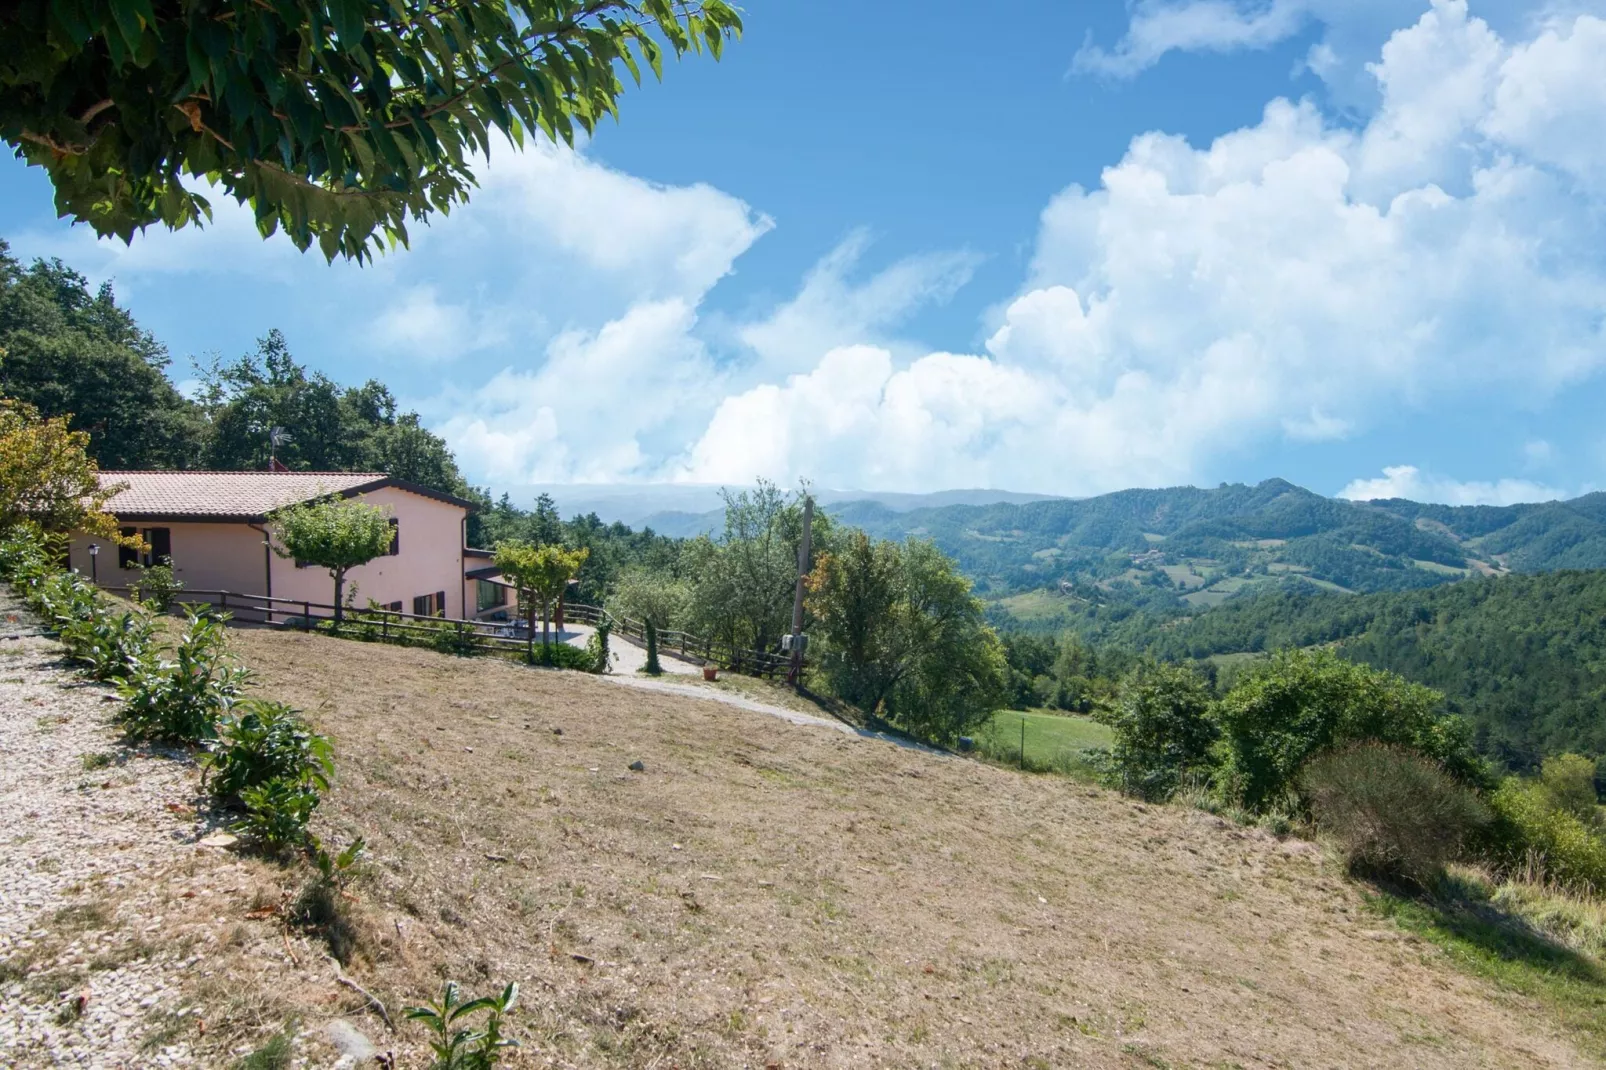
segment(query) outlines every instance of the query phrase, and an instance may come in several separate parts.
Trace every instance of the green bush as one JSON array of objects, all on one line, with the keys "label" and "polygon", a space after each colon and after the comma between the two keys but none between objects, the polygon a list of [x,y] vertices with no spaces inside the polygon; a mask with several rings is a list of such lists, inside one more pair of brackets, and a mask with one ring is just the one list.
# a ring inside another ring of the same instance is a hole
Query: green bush
[{"label": "green bush", "polygon": [[1606,843],[1596,826],[1558,803],[1557,797],[1543,781],[1509,776],[1489,798],[1496,819],[1484,846],[1489,861],[1503,871],[1597,895],[1606,894]]},{"label": "green bush", "polygon": [[1596,762],[1573,753],[1544,759],[1539,779],[1540,784],[1548,795],[1552,805],[1573,815],[1587,826],[1597,829],[1601,828],[1601,815],[1594,781]]},{"label": "green bush", "polygon": [[72,658],[85,665],[90,676],[98,680],[109,680],[128,677],[153,648],[154,622],[149,614],[137,609],[114,613],[103,605],[94,614],[83,620],[72,621],[62,626],[60,636]]},{"label": "green bush", "polygon": [[1190,771],[1200,771],[1210,766],[1210,749],[1219,732],[1210,714],[1211,697],[1206,682],[1191,669],[1155,664],[1143,665],[1124,681],[1115,707],[1106,720],[1116,734],[1110,757],[1111,779],[1120,790],[1155,801],[1171,798]]},{"label": "green bush", "polygon": [[561,669],[594,672],[596,667],[595,655],[589,649],[577,647],[564,643],[553,642],[546,645],[536,647],[535,656],[537,664]]},{"label": "green bush", "polygon": [[[457,982],[448,981],[439,1000],[420,1007],[409,1007],[403,1012],[407,1018],[423,1023],[431,1035],[430,1047],[435,1059],[429,1070],[490,1070],[499,1060],[503,1049],[518,1046],[516,1041],[502,1037],[503,1019],[516,1003],[518,996],[518,984],[509,984],[500,995],[470,1000],[462,1000]],[[478,1027],[469,1024],[469,1018],[482,1013],[486,1016]]]},{"label": "green bush", "polygon": [[1340,659],[1330,651],[1284,651],[1244,675],[1215,709],[1222,731],[1223,766],[1218,781],[1225,797],[1257,813],[1288,796],[1295,777],[1308,760],[1319,752],[1352,742],[1373,741],[1406,747],[1429,758],[1454,779],[1477,787],[1485,781],[1484,765],[1474,754],[1465,722],[1439,714],[1442,695],[1390,673]]},{"label": "green bush", "polygon": [[275,852],[307,846],[310,841],[308,825],[321,800],[319,792],[312,785],[290,778],[275,778],[243,789],[239,794],[245,812],[234,827],[263,850]]},{"label": "green bush", "polygon": [[1325,752],[1306,764],[1297,781],[1318,826],[1339,843],[1353,872],[1407,880],[1425,888],[1432,885],[1474,832],[1489,823],[1489,811],[1472,792],[1422,756],[1403,747],[1363,741]]},{"label": "green bush", "polygon": [[52,626],[58,629],[93,618],[101,603],[101,595],[93,586],[73,572],[51,571],[38,577],[29,587],[25,596],[30,605],[43,615]]},{"label": "green bush", "polygon": [[587,642],[586,653],[592,664],[590,671],[600,674],[608,673],[610,666],[610,641],[612,621],[604,616],[597,624],[593,633]]},{"label": "green bush", "polygon": [[217,735],[203,760],[204,782],[214,799],[223,805],[242,806],[245,790],[276,780],[302,785],[318,791],[327,791],[333,772],[332,746],[327,738],[308,729],[296,710],[280,702],[254,699],[242,702],[218,721]]},{"label": "green bush", "polygon": [[193,744],[216,738],[218,720],[232,707],[251,674],[231,661],[227,652],[223,621],[204,612],[191,612],[170,661],[149,650],[139,658],[118,688],[125,701],[119,717],[134,737]]},{"label": "green bush", "polygon": [[152,608],[155,612],[165,614],[171,609],[179,594],[184,588],[184,584],[178,580],[170,563],[141,566],[139,579],[134,586],[138,597]]}]

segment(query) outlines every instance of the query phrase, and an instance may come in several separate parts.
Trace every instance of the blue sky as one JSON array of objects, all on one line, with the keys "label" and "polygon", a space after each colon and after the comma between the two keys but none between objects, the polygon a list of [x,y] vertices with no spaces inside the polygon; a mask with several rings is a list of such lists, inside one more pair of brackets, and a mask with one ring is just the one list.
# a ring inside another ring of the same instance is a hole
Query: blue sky
[{"label": "blue sky", "polygon": [[551,482],[738,482],[805,477],[829,487],[916,491],[971,485],[1083,495],[1130,486],[1288,478],[1324,492],[1495,503],[1570,495],[1606,484],[1606,421],[1601,420],[1606,268],[1603,237],[1606,4],[1376,0],[1156,0],[977,4],[751,0],[747,36],[718,64],[691,59],[624,101],[622,119],[580,149],[493,153],[474,203],[415,235],[413,248],[361,269],[258,240],[244,212],[224,203],[208,230],[143,235],[128,249],[55,221],[44,179],[15,162],[0,163],[0,231],[21,255],[59,255],[117,292],[172,350],[180,379],[191,356],[235,355],[278,326],[300,358],[345,382],[380,377],[451,443],[470,479],[496,488]]}]

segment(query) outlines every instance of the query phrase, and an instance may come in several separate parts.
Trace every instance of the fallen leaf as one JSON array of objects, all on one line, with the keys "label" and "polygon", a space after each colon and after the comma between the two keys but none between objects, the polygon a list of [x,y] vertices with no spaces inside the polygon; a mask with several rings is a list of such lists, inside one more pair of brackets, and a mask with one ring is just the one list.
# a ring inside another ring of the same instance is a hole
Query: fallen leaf
[{"label": "fallen leaf", "polygon": [[222,831],[217,831],[198,841],[200,846],[212,848],[225,848],[233,845],[238,842],[238,837],[230,833]]}]

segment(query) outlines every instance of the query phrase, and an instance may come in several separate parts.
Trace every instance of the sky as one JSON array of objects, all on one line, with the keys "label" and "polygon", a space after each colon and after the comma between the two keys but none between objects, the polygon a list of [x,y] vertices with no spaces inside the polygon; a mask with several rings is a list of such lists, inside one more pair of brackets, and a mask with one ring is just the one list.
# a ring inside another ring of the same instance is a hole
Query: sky
[{"label": "sky", "polygon": [[55,218],[48,181],[18,161],[0,160],[0,233],[20,256],[56,256],[103,282],[172,350],[174,379],[190,377],[191,361],[245,354],[270,328],[281,328],[297,358],[345,383],[379,378],[451,445],[469,481],[497,490],[540,483],[750,483],[757,477],[845,489],[918,492],[970,486],[1082,496],[1130,487],[1288,479],[1324,494],[1480,504],[1564,498],[1606,486],[1606,138],[1606,0],[1002,0],[984,5],[937,0],[748,0],[745,35],[720,62],[689,58],[622,101],[621,117],[580,147],[492,151],[472,203],[415,230],[411,247],[358,267],[257,236],[247,211],[218,196],[212,226],[104,242]]}]

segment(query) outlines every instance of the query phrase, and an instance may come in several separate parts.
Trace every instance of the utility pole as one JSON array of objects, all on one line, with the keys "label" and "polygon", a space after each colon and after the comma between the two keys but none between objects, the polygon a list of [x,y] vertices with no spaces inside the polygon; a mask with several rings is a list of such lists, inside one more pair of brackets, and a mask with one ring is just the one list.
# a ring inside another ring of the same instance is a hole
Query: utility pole
[{"label": "utility pole", "polygon": [[798,558],[798,572],[795,591],[791,634],[788,638],[791,660],[788,676],[788,683],[795,687],[800,686],[802,665],[806,641],[803,635],[803,619],[805,580],[809,570],[811,547],[813,505],[812,496],[804,498],[803,523]]}]

